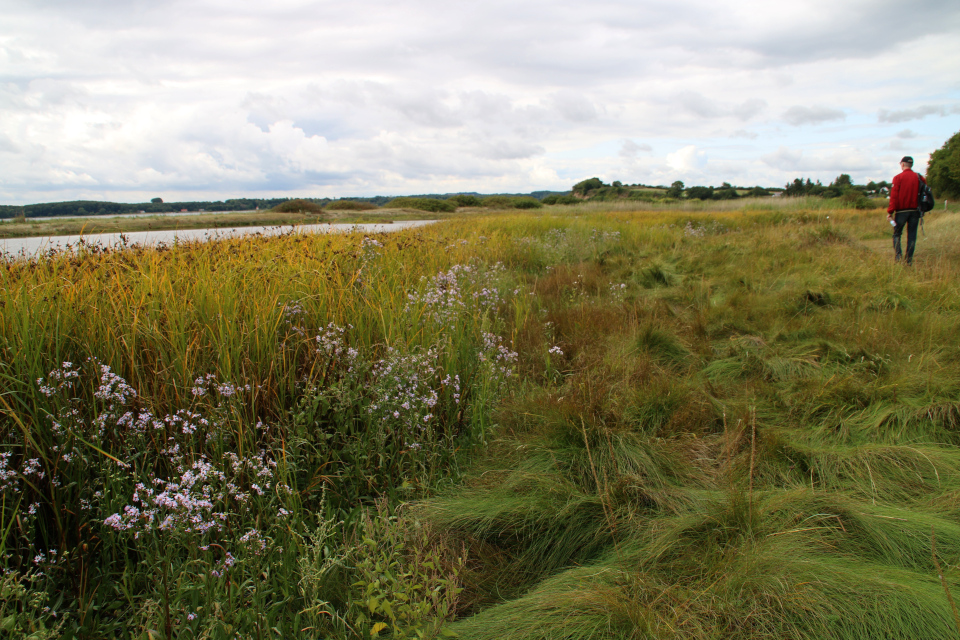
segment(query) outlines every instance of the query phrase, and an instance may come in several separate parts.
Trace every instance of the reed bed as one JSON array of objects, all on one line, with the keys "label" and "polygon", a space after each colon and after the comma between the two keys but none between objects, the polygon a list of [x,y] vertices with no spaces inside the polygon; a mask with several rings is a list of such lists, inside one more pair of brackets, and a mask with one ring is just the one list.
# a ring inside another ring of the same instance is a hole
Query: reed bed
[{"label": "reed bed", "polygon": [[575,207],[447,221],[434,227],[385,235],[289,236],[110,251],[92,249],[1,265],[0,395],[0,554],[3,564],[0,630],[11,637],[158,638],[409,638],[454,634],[464,638],[957,638],[959,618],[948,595],[960,588],[956,567],[960,553],[960,386],[957,222],[949,211],[929,214],[914,268],[892,265],[880,212],[800,207],[703,211]]}]

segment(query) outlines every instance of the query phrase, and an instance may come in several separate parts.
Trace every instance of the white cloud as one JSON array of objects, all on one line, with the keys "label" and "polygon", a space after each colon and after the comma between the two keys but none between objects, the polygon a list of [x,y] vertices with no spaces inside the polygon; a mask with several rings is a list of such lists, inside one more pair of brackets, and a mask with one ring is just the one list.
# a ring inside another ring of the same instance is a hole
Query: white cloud
[{"label": "white cloud", "polygon": [[693,145],[688,145],[666,156],[666,163],[672,169],[683,174],[688,174],[700,171],[707,162],[707,157],[706,152],[699,150]]},{"label": "white cloud", "polygon": [[949,116],[960,112],[960,85],[945,82],[960,56],[960,4],[949,0],[927,0],[905,13],[889,0],[859,0],[855,3],[676,0],[604,0],[587,11],[574,0],[530,0],[466,4],[419,0],[350,4],[293,0],[257,4],[219,0],[6,0],[0,36],[0,202],[42,201],[87,196],[141,198],[178,193],[214,198],[248,195],[362,195],[450,190],[507,191],[566,188],[586,176],[667,183],[680,176],[706,183],[783,184],[794,170],[831,172],[845,162],[861,168],[842,172],[882,172],[900,157],[889,143],[910,140],[918,159],[927,145],[937,148],[957,127]]}]

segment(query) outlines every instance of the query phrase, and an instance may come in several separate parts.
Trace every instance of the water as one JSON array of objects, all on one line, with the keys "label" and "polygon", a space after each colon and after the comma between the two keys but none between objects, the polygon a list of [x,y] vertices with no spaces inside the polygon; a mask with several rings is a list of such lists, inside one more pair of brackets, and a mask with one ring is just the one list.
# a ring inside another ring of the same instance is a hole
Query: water
[{"label": "water", "polygon": [[149,246],[199,240],[206,241],[254,234],[277,235],[288,233],[333,233],[355,231],[366,233],[383,233],[432,224],[434,220],[420,221],[405,221],[390,223],[350,224],[331,224],[241,227],[210,229],[172,230],[118,233],[0,239],[0,256],[28,258],[52,250],[76,249],[82,242],[87,245],[97,245],[107,248],[115,248],[130,244]]}]

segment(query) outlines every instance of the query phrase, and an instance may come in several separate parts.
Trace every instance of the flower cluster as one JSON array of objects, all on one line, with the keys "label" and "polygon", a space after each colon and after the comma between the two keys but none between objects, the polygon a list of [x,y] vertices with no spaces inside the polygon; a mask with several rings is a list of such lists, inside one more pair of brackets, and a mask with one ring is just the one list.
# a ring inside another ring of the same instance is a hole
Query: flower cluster
[{"label": "flower cluster", "polygon": [[195,379],[191,392],[193,396],[200,397],[215,393],[220,399],[224,399],[232,397],[242,392],[251,392],[251,385],[235,385],[230,382],[218,382],[215,374],[206,374]]},{"label": "flower cluster", "polygon": [[485,268],[476,265],[457,264],[431,278],[421,277],[421,290],[408,295],[408,311],[416,306],[425,307],[428,316],[441,324],[452,324],[461,313],[481,314],[488,310],[495,311],[504,303],[505,297],[500,284],[505,268],[500,262]]},{"label": "flower cluster", "polygon": [[704,237],[706,232],[704,228],[700,225],[694,226],[692,222],[688,221],[684,229],[684,235],[688,237],[700,238]]},{"label": "flower cluster", "polygon": [[61,368],[51,371],[48,375],[47,382],[42,378],[37,380],[40,392],[48,398],[73,389],[73,384],[80,376],[79,368],[74,368],[73,362],[63,362]]},{"label": "flower cluster", "polygon": [[289,493],[288,487],[275,481],[276,462],[262,451],[257,455],[241,457],[231,452],[224,454],[224,464],[219,467],[204,457],[190,464],[186,463],[176,450],[167,449],[176,465],[175,477],[169,480],[154,478],[149,482],[137,482],[129,505],[105,519],[104,524],[118,531],[133,531],[135,537],[153,530],[203,534],[222,530],[227,524],[231,503],[241,508],[255,496],[263,496],[276,485]]},{"label": "flower cluster", "polygon": [[479,360],[487,366],[489,372],[499,385],[505,383],[507,378],[513,375],[514,367],[519,355],[503,344],[503,337],[485,331],[482,335],[482,345],[479,355]]},{"label": "flower cluster", "polygon": [[404,354],[389,348],[386,357],[375,363],[372,369],[373,380],[370,386],[372,396],[368,411],[371,416],[402,426],[405,432],[413,436],[425,430],[434,417],[434,409],[439,399],[439,395],[434,385],[439,371],[438,354],[433,348],[425,353]]}]

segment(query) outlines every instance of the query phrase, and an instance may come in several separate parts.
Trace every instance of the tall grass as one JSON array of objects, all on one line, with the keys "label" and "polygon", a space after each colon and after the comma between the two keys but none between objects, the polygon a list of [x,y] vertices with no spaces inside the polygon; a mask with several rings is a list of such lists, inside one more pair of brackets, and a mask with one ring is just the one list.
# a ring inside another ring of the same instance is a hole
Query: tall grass
[{"label": "tall grass", "polygon": [[466,638],[941,638],[959,635],[945,588],[958,589],[960,499],[957,246],[952,213],[930,213],[912,270],[892,263],[883,213],[788,204],[732,210],[662,209],[632,202],[631,208],[553,207],[535,213],[478,217],[388,236],[291,236],[109,252],[93,250],[4,265],[0,376],[2,514],[0,521],[7,624],[16,632],[87,637],[432,637],[446,629]]}]

